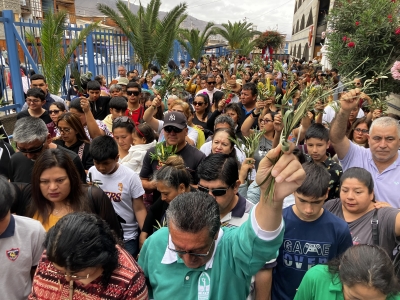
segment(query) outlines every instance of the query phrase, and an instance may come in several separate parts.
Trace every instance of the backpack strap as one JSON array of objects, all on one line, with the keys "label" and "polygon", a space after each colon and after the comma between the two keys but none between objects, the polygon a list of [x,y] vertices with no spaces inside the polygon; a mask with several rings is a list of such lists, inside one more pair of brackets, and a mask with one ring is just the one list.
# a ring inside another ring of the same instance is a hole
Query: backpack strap
[{"label": "backpack strap", "polygon": [[373,244],[375,245],[379,245],[379,237],[378,222],[377,209],[375,209],[372,220],[371,219],[372,233]]}]

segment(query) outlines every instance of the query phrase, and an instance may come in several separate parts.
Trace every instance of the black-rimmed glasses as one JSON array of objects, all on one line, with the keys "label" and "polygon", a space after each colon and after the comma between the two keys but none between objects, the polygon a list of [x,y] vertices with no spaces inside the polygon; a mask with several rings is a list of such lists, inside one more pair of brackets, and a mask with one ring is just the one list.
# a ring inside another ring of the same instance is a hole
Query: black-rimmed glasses
[{"label": "black-rimmed glasses", "polygon": [[183,256],[183,255],[187,254],[194,257],[203,257],[203,258],[208,256],[214,243],[215,243],[215,241],[214,239],[210,246],[207,252],[208,253],[203,254],[193,253],[185,251],[181,251],[174,249],[170,248],[168,244],[168,249],[178,254],[179,255]]}]

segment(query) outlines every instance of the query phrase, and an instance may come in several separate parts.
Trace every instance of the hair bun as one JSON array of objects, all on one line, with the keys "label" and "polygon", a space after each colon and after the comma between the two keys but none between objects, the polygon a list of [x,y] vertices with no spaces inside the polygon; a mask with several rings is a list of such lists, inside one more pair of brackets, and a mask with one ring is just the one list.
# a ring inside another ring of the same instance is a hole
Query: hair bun
[{"label": "hair bun", "polygon": [[177,155],[173,155],[169,157],[168,158],[164,163],[165,166],[169,166],[174,167],[178,169],[186,169],[186,167],[183,160],[181,156]]}]

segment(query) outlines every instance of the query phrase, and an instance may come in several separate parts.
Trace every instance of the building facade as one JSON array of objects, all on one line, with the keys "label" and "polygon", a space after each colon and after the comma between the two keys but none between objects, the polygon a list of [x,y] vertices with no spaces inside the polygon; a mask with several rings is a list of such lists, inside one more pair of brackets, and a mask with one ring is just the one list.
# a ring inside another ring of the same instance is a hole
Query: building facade
[{"label": "building facade", "polygon": [[324,43],[325,39],[323,32],[325,32],[327,28],[327,18],[330,8],[332,8],[334,0],[295,0],[292,34],[289,50],[290,55],[299,59],[303,58],[307,61],[311,60],[316,57],[321,58],[321,54],[320,50]]}]

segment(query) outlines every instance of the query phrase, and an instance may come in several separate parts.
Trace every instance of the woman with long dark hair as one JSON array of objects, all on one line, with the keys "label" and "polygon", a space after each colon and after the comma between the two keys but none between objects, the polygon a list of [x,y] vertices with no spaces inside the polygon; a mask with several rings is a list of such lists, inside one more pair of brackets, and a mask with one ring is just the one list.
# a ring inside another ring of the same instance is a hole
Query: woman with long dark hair
[{"label": "woman with long dark hair", "polygon": [[107,196],[100,188],[93,186],[88,186],[81,183],[80,177],[72,161],[64,151],[59,149],[47,149],[39,156],[34,165],[31,184],[16,184],[19,190],[19,196],[16,202],[13,206],[13,212],[22,215],[30,217],[41,222],[46,231],[55,225],[60,218],[72,212],[90,212],[98,214],[101,218],[105,220],[120,238],[122,234],[120,223],[112,205]]},{"label": "woman with long dark hair", "polygon": [[78,117],[72,113],[68,112],[62,114],[58,119],[57,123],[56,123],[58,131],[60,132],[60,138],[53,140],[53,144],[54,143],[74,152],[78,155],[81,160],[85,170],[89,170],[89,168],[93,166],[93,159],[91,155],[89,150],[90,146],[90,142]]},{"label": "woman with long dark hair", "polygon": [[48,232],[44,245],[46,249],[38,265],[33,281],[32,291],[28,299],[32,300],[73,299],[122,299],[143,300],[148,299],[148,293],[143,272],[129,254],[119,244],[115,236],[106,222],[95,215],[80,212],[66,215]]}]

